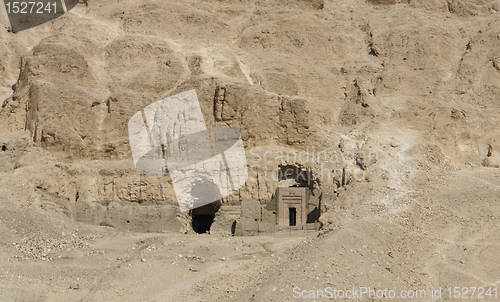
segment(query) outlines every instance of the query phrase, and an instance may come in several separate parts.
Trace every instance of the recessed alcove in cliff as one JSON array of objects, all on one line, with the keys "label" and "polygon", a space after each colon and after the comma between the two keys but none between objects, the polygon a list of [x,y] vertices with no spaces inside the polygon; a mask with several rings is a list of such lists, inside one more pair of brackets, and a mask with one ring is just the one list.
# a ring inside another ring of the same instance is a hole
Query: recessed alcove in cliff
[{"label": "recessed alcove in cliff", "polygon": [[292,180],[295,182],[292,186],[299,187],[308,187],[312,191],[320,185],[320,180],[314,177],[311,170],[307,168],[303,168],[299,163],[294,165],[279,165],[278,176],[278,180],[281,181]]}]

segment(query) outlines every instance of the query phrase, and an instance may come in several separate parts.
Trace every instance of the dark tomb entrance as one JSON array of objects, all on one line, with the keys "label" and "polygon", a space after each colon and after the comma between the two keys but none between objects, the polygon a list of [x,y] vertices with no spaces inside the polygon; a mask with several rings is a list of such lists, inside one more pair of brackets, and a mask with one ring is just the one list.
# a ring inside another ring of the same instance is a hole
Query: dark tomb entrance
[{"label": "dark tomb entrance", "polygon": [[192,224],[193,230],[197,233],[201,234],[205,233],[209,231],[214,219],[214,216],[210,215],[193,215],[193,220]]},{"label": "dark tomb entrance", "polygon": [[209,232],[212,224],[214,220],[215,215],[218,210],[220,205],[219,202],[214,202],[198,208],[192,210],[192,226],[193,230],[197,233],[202,234]]},{"label": "dark tomb entrance", "polygon": [[296,226],[296,215],[297,213],[296,208],[292,207],[290,207],[289,210],[289,226]]}]

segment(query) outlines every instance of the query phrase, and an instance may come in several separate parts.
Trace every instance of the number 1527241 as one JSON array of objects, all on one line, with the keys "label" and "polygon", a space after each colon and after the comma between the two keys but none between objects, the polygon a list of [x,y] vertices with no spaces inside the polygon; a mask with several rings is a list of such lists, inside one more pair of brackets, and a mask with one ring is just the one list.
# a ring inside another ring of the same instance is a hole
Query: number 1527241
[{"label": "number 1527241", "polygon": [[57,13],[57,8],[56,2],[52,3],[48,3],[46,4],[42,2],[8,2],[4,5],[6,5],[7,13],[10,14],[30,14]]}]

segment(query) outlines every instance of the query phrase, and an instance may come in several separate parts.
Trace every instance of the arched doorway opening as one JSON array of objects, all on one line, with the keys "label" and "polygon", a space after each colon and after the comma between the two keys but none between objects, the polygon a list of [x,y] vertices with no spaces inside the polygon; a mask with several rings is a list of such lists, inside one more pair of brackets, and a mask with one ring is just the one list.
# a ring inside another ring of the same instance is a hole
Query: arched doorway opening
[{"label": "arched doorway opening", "polygon": [[220,205],[220,201],[218,201],[205,205],[199,208],[193,209],[191,213],[192,217],[192,227],[195,232],[199,234],[203,234],[209,232],[215,217],[215,215],[219,209]]}]

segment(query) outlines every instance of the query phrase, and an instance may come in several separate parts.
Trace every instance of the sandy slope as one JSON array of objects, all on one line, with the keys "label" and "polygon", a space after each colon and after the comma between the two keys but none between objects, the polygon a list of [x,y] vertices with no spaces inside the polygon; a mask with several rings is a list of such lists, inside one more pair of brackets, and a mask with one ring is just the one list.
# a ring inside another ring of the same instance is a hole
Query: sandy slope
[{"label": "sandy slope", "polygon": [[[222,237],[214,235],[186,235],[178,233],[129,233],[108,228],[75,223],[61,213],[46,206],[36,207],[16,206],[16,193],[11,196],[3,189],[1,225],[2,245],[1,276],[2,282],[0,293],[3,301],[117,301],[214,301],[218,300],[287,301],[293,297],[295,286],[309,291],[331,287],[344,290],[354,287],[386,288],[395,290],[424,289],[429,292],[431,288],[498,286],[500,280],[498,256],[499,212],[497,188],[500,184],[500,173],[495,169],[482,168],[445,173],[428,185],[425,191],[400,201],[400,211],[391,213],[382,210],[380,206],[357,192],[348,197],[351,202],[331,211],[337,215],[334,228],[328,231],[287,234],[272,234],[253,237]],[[20,187],[17,182],[3,178],[2,186]],[[49,204],[50,196],[43,203]]]}]

